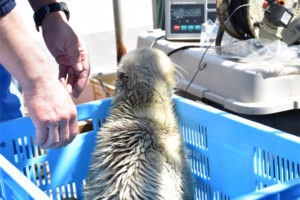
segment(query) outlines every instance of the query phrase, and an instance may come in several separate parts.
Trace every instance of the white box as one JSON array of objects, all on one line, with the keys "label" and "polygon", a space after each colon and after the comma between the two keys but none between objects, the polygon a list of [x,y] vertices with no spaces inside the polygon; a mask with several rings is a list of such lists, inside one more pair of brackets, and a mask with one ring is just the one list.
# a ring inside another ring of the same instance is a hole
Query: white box
[{"label": "white box", "polygon": [[[225,108],[237,113],[243,114],[256,115],[268,114],[300,108],[300,68],[296,68],[299,72],[289,75],[272,75],[266,78],[250,63],[240,63],[225,59],[213,53],[214,49],[212,47],[205,55],[202,63],[206,63],[206,66],[203,70],[198,72],[194,80],[190,86],[187,92],[201,98],[210,100],[221,105]],[[182,75],[178,77],[178,88],[185,90],[198,69],[199,62],[206,48],[193,48],[177,52],[170,57],[177,67],[177,71]],[[151,46],[156,38],[164,35],[164,31],[159,30],[140,32],[137,47],[139,48]],[[184,42],[172,42],[164,39],[160,39],[155,42],[154,47],[162,50],[167,53],[179,47],[193,44],[198,45],[200,44]]]}]

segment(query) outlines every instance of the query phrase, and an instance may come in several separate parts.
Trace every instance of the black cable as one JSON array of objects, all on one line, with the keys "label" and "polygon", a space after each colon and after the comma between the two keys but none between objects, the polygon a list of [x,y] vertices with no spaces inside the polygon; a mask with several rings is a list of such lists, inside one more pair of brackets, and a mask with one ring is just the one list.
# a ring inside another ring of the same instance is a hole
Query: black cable
[{"label": "black cable", "polygon": [[[248,12],[246,7],[252,5],[244,1],[244,5],[242,2],[241,4],[241,0],[229,0],[227,1],[227,5],[228,19],[230,20],[231,24],[235,31],[239,36],[238,40],[239,39],[247,39],[252,38],[254,37],[250,29],[249,25],[248,20],[241,21],[240,19],[247,19],[247,12]],[[222,26],[220,26],[218,32],[216,40],[216,46],[221,46],[221,42],[222,42],[224,31]],[[239,16],[235,16],[238,12]],[[243,11],[239,10],[243,9]]]},{"label": "black cable", "polygon": [[249,18],[247,17],[248,13],[247,7],[249,4],[249,0],[228,0],[227,3],[227,8],[229,19],[232,25],[232,26],[236,32],[240,37],[239,39],[247,39],[252,38],[254,37],[251,30],[250,29],[249,21],[247,19]]},{"label": "black cable", "polygon": [[227,2],[227,6],[228,16],[230,16],[230,18],[229,19],[232,25],[232,26],[237,34],[238,34],[240,38],[238,39],[244,39],[244,34],[243,32],[237,24],[236,19],[234,16],[237,15],[237,11],[235,11],[235,10],[232,5],[233,5],[235,1],[241,2],[240,1],[242,0],[228,0]]},{"label": "black cable", "polygon": [[165,35],[162,35],[162,36],[155,38],[153,42],[150,44],[150,48],[153,48],[157,41],[161,39],[165,38]]},{"label": "black cable", "polygon": [[[241,8],[237,10],[235,14],[234,14],[232,18],[235,23],[236,27],[242,34],[243,39],[246,39],[246,35],[245,28],[247,27],[244,27],[248,24],[247,21],[247,17],[244,12],[244,8],[246,7],[241,7]],[[232,1],[230,5],[233,11],[234,10],[240,5],[242,5],[244,4],[244,0],[240,0],[236,1]]]},{"label": "black cable", "polygon": [[215,45],[216,46],[221,46],[221,43],[224,35],[224,31],[226,31],[221,27],[223,26],[219,26],[216,38]]},{"label": "black cable", "polygon": [[[184,95],[182,96],[186,97],[187,91],[190,86],[194,80],[199,71],[205,70],[203,69],[206,67],[206,63],[205,62],[202,66],[202,64],[204,57],[206,54],[208,50],[212,45],[214,42],[214,41],[210,43],[206,48],[202,55],[199,63],[198,68],[196,72],[192,78],[190,82],[184,91]],[[188,46],[183,46],[179,48],[173,50],[168,53],[167,55],[170,56],[175,53],[179,51],[191,48],[199,48],[202,46],[198,45],[186,45]]]},{"label": "black cable", "polygon": [[186,45],[188,46],[183,46],[179,48],[173,50],[166,55],[170,56],[175,53],[179,51],[191,48],[200,48],[200,46],[198,45]]},{"label": "black cable", "polygon": [[[203,54],[200,60],[197,71],[196,72],[190,82],[186,88],[184,92],[184,95],[182,96],[186,97],[187,91],[190,86],[194,80],[197,74],[201,71],[206,67],[206,62],[203,66],[202,63],[203,59],[206,53],[211,46],[212,46],[213,42],[211,42],[209,46],[206,47],[206,49]],[[202,46],[198,45],[186,45],[188,46],[183,46],[179,48],[173,50],[168,53],[167,55],[170,56],[179,51],[180,51],[191,48],[199,48]]]},{"label": "black cable", "polygon": [[249,37],[253,37],[252,33],[250,29],[250,25],[248,19],[248,12],[247,7],[244,6],[239,8],[239,6],[243,5],[247,5],[249,1],[250,0],[241,0],[241,3],[238,3],[238,1],[232,1],[232,5],[235,11],[236,8],[237,10],[237,15],[235,16],[238,26],[243,30],[245,39],[248,39]]},{"label": "black cable", "polygon": [[209,49],[212,45],[215,42],[211,42],[209,46],[207,46],[201,57],[198,67],[198,68],[196,72],[192,78],[190,82],[184,91],[184,95],[182,96],[186,97],[188,88],[190,87],[196,77],[198,73],[199,72],[205,69],[205,68],[207,64],[205,62],[202,66],[202,64],[204,57]]},{"label": "black cable", "polygon": [[[240,35],[241,39],[246,39],[253,38],[253,37],[247,18],[247,10],[246,6],[248,6],[248,0],[228,0],[227,5],[228,3],[228,12],[229,20],[231,21],[232,25],[238,34]],[[205,55],[214,42],[211,42],[209,46],[207,46],[200,60],[197,71],[196,72],[189,83],[184,91],[184,97],[185,97],[189,88],[193,82],[199,72],[203,70],[206,66],[206,63],[202,64]],[[187,45],[189,46],[184,46],[177,49],[173,50],[167,54],[169,56],[181,50],[184,50],[190,48],[198,48],[201,46],[195,45]],[[224,30],[219,28],[218,33],[218,40],[214,41],[216,42],[216,46],[220,46],[221,45],[222,37],[223,39]]]}]

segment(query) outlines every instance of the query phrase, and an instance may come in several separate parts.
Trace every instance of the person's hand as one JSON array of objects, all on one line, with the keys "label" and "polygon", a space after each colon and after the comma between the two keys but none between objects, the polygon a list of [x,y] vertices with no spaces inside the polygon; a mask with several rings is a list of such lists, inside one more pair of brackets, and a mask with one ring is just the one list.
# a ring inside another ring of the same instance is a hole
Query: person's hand
[{"label": "person's hand", "polygon": [[29,90],[24,90],[24,95],[29,114],[36,128],[35,143],[43,148],[59,148],[64,146],[70,143],[75,137],[78,132],[77,123],[77,112],[74,104],[71,97],[59,81],[54,77],[50,77],[45,81],[37,81],[36,88]]},{"label": "person's hand", "polygon": [[45,18],[42,24],[43,37],[48,48],[52,55],[55,57],[56,61],[59,65],[59,79],[63,85],[67,88],[67,91],[77,98],[85,87],[89,76],[90,70],[90,66],[88,54],[87,50],[83,44],[77,36],[69,25],[63,12],[54,12]]},{"label": "person's hand", "polygon": [[0,62],[18,81],[21,84],[29,114],[36,128],[35,143],[43,148],[58,148],[70,143],[78,132],[77,119],[77,114],[76,109],[71,97],[67,91],[55,76],[46,58],[36,44],[31,38],[15,8],[9,13],[0,19]]}]

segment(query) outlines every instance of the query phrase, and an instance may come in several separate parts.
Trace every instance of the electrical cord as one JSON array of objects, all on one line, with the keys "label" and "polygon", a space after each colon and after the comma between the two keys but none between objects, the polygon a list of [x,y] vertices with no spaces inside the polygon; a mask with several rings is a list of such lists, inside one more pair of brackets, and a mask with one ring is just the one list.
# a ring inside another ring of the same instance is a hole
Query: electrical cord
[{"label": "electrical cord", "polygon": [[[251,32],[249,26],[247,19],[247,10],[245,7],[250,5],[252,4],[247,4],[248,0],[229,0],[228,3],[228,9],[229,19],[232,23],[232,24],[236,31],[241,37],[241,38],[246,39],[252,37],[253,37]],[[220,47],[224,32],[224,29],[220,27],[218,33],[218,35],[216,41],[211,42],[206,48],[201,57],[199,62],[197,71],[196,71],[191,80],[187,86],[184,91],[184,96],[186,96],[188,90],[191,85],[195,79],[198,73],[206,68],[207,64],[205,63],[202,64],[204,58],[207,52],[214,42],[217,44],[215,45]],[[198,45],[187,45],[173,50],[166,54],[169,56],[169,57],[175,53],[179,51],[182,51],[191,48],[199,48],[202,46]],[[162,36],[157,38],[151,43],[150,48],[153,48],[157,41],[166,37]]]},{"label": "electrical cord", "polygon": [[[190,87],[197,75],[200,71],[204,70],[207,64],[206,63],[202,64],[204,57],[206,54],[208,50],[212,45],[215,42],[213,41],[207,46],[200,59],[198,66],[198,68],[196,72],[189,83],[184,91],[184,98],[187,94],[187,91],[189,87]],[[202,46],[198,45],[186,45],[188,46],[183,46],[173,50],[166,54],[169,56],[169,57],[177,52],[185,50],[191,48],[199,48]],[[162,36],[155,38],[155,40],[151,43],[150,48],[153,48],[155,44],[156,44],[158,40],[166,38],[164,37],[166,36]]]},{"label": "electrical cord", "polygon": [[[251,32],[249,24],[247,20],[247,11],[246,7],[255,4],[250,4],[249,5],[248,0],[228,0],[228,8],[229,20],[231,21],[233,26],[236,31],[241,37],[241,38],[246,39],[253,38],[252,32]],[[209,46],[207,46],[205,50],[200,59],[197,71],[196,72],[193,76],[191,80],[184,91],[184,96],[186,96],[188,90],[191,85],[199,72],[205,69],[205,68],[207,64],[205,63],[202,64],[204,58],[207,52],[214,42],[211,42]],[[224,30],[221,26],[218,31],[218,33],[217,38],[215,42],[216,46],[220,46],[224,34]],[[188,46],[184,46],[174,50],[168,53],[168,57],[175,53],[181,50],[184,50],[190,48],[200,48],[201,46],[194,45],[190,45]]]},{"label": "electrical cord", "polygon": [[157,41],[161,39],[164,39],[165,37],[165,35],[162,35],[162,36],[155,38],[151,44],[150,44],[149,48],[153,48]]},{"label": "electrical cord", "polygon": [[189,83],[184,91],[184,97],[186,97],[187,93],[188,90],[191,85],[196,77],[198,73],[199,72],[205,69],[207,65],[208,64],[204,63],[202,64],[204,58],[207,52],[214,42],[212,42],[208,45],[210,46],[207,46],[201,57],[199,62],[197,71],[196,72]]},{"label": "electrical cord", "polygon": [[[203,71],[207,64],[206,63],[202,64],[204,57],[206,54],[208,50],[212,45],[215,42],[213,41],[207,46],[200,59],[200,61],[198,65],[198,68],[196,72],[192,78],[188,85],[184,91],[184,97],[186,96],[187,92],[188,89],[193,82],[198,73],[198,72]],[[181,51],[191,48],[199,48],[202,46],[198,45],[186,45],[188,46],[183,46],[173,50],[166,54],[169,56],[169,57],[175,53]],[[155,40],[151,43],[150,48],[154,48],[153,47],[156,43],[159,40],[165,38],[164,36],[160,36],[160,37],[155,38]]]},{"label": "electrical cord", "polygon": [[221,43],[224,35],[225,29],[224,31],[223,27],[219,26],[216,38],[215,44],[216,48],[217,46],[221,46]]},{"label": "electrical cord", "polygon": [[[233,14],[234,9],[233,5],[235,1],[238,1],[240,3],[241,0],[228,0],[227,3],[227,7],[228,15],[231,16],[229,19],[232,25],[232,26],[237,34],[239,35],[240,39],[244,39],[245,37],[242,29],[238,25],[237,18],[235,17],[237,14],[238,13],[239,16],[240,12],[239,14],[236,10],[235,14],[234,12]],[[241,18],[240,20],[242,20]]]},{"label": "electrical cord", "polygon": [[[247,15],[248,13],[247,8],[243,5],[248,5],[248,0],[231,0],[228,6],[228,13],[230,17],[232,13],[233,14],[231,19],[230,19],[234,28],[236,29],[240,36],[244,39],[253,38],[253,35],[250,29],[250,27]],[[230,11],[235,11],[236,9],[236,12],[234,13]]]},{"label": "electrical cord", "polygon": [[200,48],[200,45],[186,45],[188,46],[183,46],[179,48],[175,49],[168,53],[166,54],[169,56],[170,56],[175,53],[179,51],[180,51],[191,48]]},{"label": "electrical cord", "polygon": [[[236,32],[241,38],[238,39],[247,39],[255,37],[253,36],[249,26],[248,21],[247,22],[248,26],[247,31],[244,31],[243,28],[239,28],[239,27],[235,21],[238,18],[234,15],[241,9],[243,8],[246,10],[242,11],[245,13],[238,19],[246,19],[247,17],[247,11],[246,7],[248,6],[255,5],[257,4],[249,4],[251,3],[244,4],[237,6],[238,5],[232,6],[231,7],[232,2],[237,1],[241,1],[239,0],[230,0],[227,2],[228,8],[228,13],[229,17],[228,18],[231,22],[232,25]],[[216,39],[216,46],[221,46],[222,38],[223,40],[224,31],[222,26],[220,26],[218,32]],[[234,21],[232,23],[232,21],[234,17]],[[234,9],[232,12],[231,9]],[[241,26],[244,27],[244,25]],[[239,23],[241,23],[240,21]]]}]

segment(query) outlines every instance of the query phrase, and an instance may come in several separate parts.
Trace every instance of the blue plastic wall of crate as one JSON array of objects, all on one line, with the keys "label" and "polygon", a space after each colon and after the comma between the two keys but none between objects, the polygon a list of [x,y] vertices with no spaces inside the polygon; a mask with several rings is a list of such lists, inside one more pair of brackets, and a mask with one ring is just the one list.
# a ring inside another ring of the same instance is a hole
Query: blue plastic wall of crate
[{"label": "blue plastic wall of crate", "polygon": [[[276,184],[298,179],[300,175],[300,154],[295,152],[300,152],[300,138],[291,135],[265,126],[216,109],[203,104],[182,98],[174,98],[176,112],[178,116],[178,123],[186,144],[190,151],[190,159],[191,169],[196,179],[195,199],[233,199],[254,191]],[[35,131],[32,123],[29,118],[25,118],[3,123],[0,123],[0,152],[14,165],[34,183],[38,185],[41,190],[56,199],[65,195],[81,198],[81,188],[87,173],[89,160],[93,147],[97,130],[102,125],[111,105],[109,99],[97,101],[78,106],[78,114],[79,120],[92,119],[94,129],[90,132],[78,135],[72,143],[63,149],[52,149],[45,151],[35,146],[32,139]],[[48,179],[48,167],[50,175]],[[296,186],[300,191],[300,185]],[[291,189],[295,186],[291,185]]]}]

